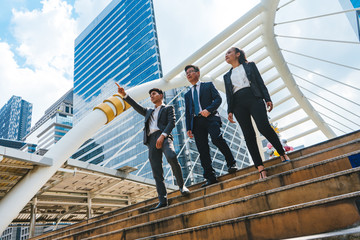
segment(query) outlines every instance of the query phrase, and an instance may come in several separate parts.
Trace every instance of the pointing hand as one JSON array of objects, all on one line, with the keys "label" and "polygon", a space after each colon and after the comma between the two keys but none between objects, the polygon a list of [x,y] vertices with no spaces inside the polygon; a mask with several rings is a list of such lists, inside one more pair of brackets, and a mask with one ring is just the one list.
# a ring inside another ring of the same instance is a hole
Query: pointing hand
[{"label": "pointing hand", "polygon": [[116,86],[117,84],[118,89],[118,93],[123,97],[127,94],[126,93],[123,87],[122,87],[117,83],[115,81]]}]

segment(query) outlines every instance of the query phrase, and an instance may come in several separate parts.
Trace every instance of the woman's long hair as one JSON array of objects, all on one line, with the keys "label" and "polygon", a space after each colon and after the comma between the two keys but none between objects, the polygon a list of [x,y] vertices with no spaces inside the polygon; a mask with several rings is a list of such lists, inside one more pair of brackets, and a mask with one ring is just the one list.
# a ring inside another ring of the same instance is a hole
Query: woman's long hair
[{"label": "woman's long hair", "polygon": [[235,51],[235,53],[240,53],[240,55],[238,59],[238,60],[240,64],[247,63],[248,61],[246,58],[245,53],[244,51],[239,49],[239,48],[234,47]]}]

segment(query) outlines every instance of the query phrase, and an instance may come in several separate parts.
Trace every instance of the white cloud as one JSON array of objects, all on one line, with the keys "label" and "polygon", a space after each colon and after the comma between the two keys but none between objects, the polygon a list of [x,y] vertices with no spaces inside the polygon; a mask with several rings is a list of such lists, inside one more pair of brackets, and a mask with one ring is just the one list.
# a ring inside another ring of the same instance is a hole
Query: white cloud
[{"label": "white cloud", "polygon": [[[15,43],[0,42],[0,87],[1,93],[0,106],[4,105],[12,95],[20,96],[25,100],[33,103],[33,108],[32,125],[43,115],[45,110],[70,89],[73,85],[73,61],[74,41],[80,30],[91,22],[110,1],[110,0],[97,1],[93,0],[76,0],[74,7],[62,0],[42,0],[42,9],[37,9],[30,11],[21,7],[21,10],[13,9],[12,12],[11,29],[16,41]],[[20,66],[18,62],[19,56],[26,64]],[[77,19],[72,16],[74,11],[78,14]]]},{"label": "white cloud", "polygon": [[56,68],[50,68],[39,70],[33,70],[29,68],[22,68],[18,66],[14,59],[14,55],[7,43],[1,42],[0,45],[0,55],[2,56],[0,62],[0,87],[2,95],[1,98],[1,105],[5,104],[12,95],[20,96],[25,100],[31,102],[33,105],[33,123],[41,117],[46,109],[53,103],[63,94],[72,87],[72,82],[62,76]]},{"label": "white cloud", "polygon": [[[72,87],[73,63],[73,45],[75,34],[75,22],[71,17],[72,6],[63,1],[57,0],[44,0],[42,9],[30,11],[26,10],[13,10],[12,24],[11,28],[14,36],[19,45],[15,43],[11,44],[4,42],[0,43],[1,60],[0,61],[0,70],[1,107],[13,95],[17,95],[33,104],[33,124],[42,116],[45,110]],[[19,66],[17,56],[22,57],[26,63],[22,66]]]},{"label": "white cloud", "polygon": [[20,44],[17,48],[19,55],[25,58],[28,65],[37,69],[45,69],[49,67],[57,70],[62,74],[72,76],[73,68],[73,44],[75,36],[75,20],[71,18],[72,6],[63,1],[55,0],[43,0],[43,9],[30,11],[24,10],[23,11],[13,10],[13,16],[12,20],[13,26],[13,32],[16,39]]}]

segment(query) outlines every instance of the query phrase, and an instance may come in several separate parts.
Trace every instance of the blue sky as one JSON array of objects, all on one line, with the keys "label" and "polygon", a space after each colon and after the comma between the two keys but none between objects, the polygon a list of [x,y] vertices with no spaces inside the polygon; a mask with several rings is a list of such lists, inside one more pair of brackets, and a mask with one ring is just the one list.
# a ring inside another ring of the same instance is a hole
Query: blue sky
[{"label": "blue sky", "polygon": [[[73,73],[73,50],[74,40],[89,23],[103,10],[110,0],[44,0],[40,1],[32,0],[0,0],[0,54],[2,58],[0,62],[0,106],[4,105],[12,95],[17,95],[34,104],[32,125],[40,118],[48,107],[72,87]],[[176,0],[172,2],[165,0],[155,0],[154,2],[159,32],[160,39],[163,50],[163,70],[167,70],[186,57],[237,18],[238,14],[230,18],[225,16],[226,5],[220,8],[221,1],[200,0],[195,2],[188,0],[184,1]],[[171,54],[168,60],[167,48],[175,48],[175,45],[169,45],[172,36],[186,35],[187,26],[192,24],[193,18],[184,18],[184,12],[188,10],[190,3],[203,11],[198,17],[197,23],[201,24],[209,14],[214,15],[213,24],[203,28],[203,32],[199,32],[194,36],[201,39],[181,53]],[[235,0],[225,0],[226,3],[241,5]],[[248,4],[239,13],[243,13],[254,4]],[[171,18],[173,22],[170,26],[166,24],[166,20]],[[174,31],[174,25],[177,33],[172,35],[169,31]]]},{"label": "blue sky", "polygon": [[75,38],[109,2],[109,0],[101,0],[97,1],[87,0],[73,0],[69,1],[55,0],[45,0],[41,1],[29,0],[0,0],[1,9],[0,12],[0,54],[2,58],[0,61],[0,90],[1,94],[0,101],[0,107],[13,95],[17,95],[30,102],[33,103],[33,124],[41,117],[46,109],[72,87],[73,65],[73,47]]},{"label": "blue sky", "polygon": [[[72,87],[73,73],[73,52],[74,40],[81,32],[101,11],[108,4],[110,0],[9,0],[0,0],[0,107],[4,105],[12,95],[17,95],[33,104],[33,125],[41,117],[47,108]],[[154,5],[163,69],[165,74],[197,50],[259,2],[254,0],[154,0]],[[345,16],[338,16],[292,24],[279,25],[275,28],[276,32],[283,35],[314,37],[357,41],[356,35]],[[338,62],[360,68],[360,45],[346,45],[326,43],[317,43],[279,38],[279,44],[281,48],[292,50]],[[337,0],[299,0],[290,4],[285,8],[277,13],[277,22],[299,18],[334,12],[343,10]],[[312,65],[314,71],[328,74],[347,83],[359,86],[358,76],[359,72],[346,70],[326,64],[313,62],[288,53],[283,56],[290,61],[300,62],[306,65]],[[336,86],[327,81],[320,83],[330,89],[338,90]],[[356,101],[360,100],[353,91],[343,90]],[[315,76],[311,74],[306,74],[307,79],[316,80]],[[281,4],[289,1],[281,0]]]}]

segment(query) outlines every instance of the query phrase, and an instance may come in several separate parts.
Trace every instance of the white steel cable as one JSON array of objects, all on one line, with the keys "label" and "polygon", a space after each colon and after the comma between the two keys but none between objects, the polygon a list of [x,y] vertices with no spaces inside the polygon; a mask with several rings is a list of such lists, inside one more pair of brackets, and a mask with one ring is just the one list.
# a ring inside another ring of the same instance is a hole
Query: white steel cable
[{"label": "white steel cable", "polygon": [[312,91],[307,89],[307,88],[300,86],[298,87],[309,92],[318,97],[331,104],[332,104],[345,111],[348,113],[349,113],[359,118],[360,118],[360,116],[346,109],[345,109],[337,104],[333,102],[332,102],[325,98],[320,96],[320,95],[317,94]]},{"label": "white steel cable", "polygon": [[356,105],[356,106],[360,106],[360,104],[344,97],[341,95],[327,89],[319,85],[309,81],[295,74],[292,75],[300,79],[301,79],[306,82],[319,88],[330,93],[331,93],[336,96],[347,101]]},{"label": "white steel cable", "polygon": [[[350,122],[355,125],[360,127],[360,125],[357,123],[347,118],[346,118],[342,115],[327,107],[322,104],[319,103],[311,99],[308,99],[312,102],[322,107],[336,115]],[[325,115],[324,113],[323,115]]]},{"label": "white steel cable", "polygon": [[303,70],[307,71],[311,73],[322,77],[335,82],[342,85],[346,86],[355,90],[356,90],[360,91],[360,88],[355,87],[355,86],[344,83],[334,79],[313,71],[306,69],[295,64],[291,63],[288,62],[288,65],[294,66]]},{"label": "white steel cable", "polygon": [[296,39],[306,40],[321,41],[337,43],[338,43],[355,44],[360,45],[360,42],[347,41],[341,40],[333,40],[325,39],[315,38],[311,38],[295,36],[291,36],[281,35],[275,34],[275,38],[276,37],[291,38]]},{"label": "white steel cable", "polygon": [[302,21],[313,19],[324,17],[340,14],[345,13],[351,12],[355,11],[360,10],[360,8],[353,8],[355,9],[351,9],[337,12],[327,14],[319,15],[311,17],[310,17],[299,19],[288,21],[278,23],[274,23],[274,26],[284,24],[297,22]]},{"label": "white steel cable", "polygon": [[341,64],[318,58],[303,54],[299,53],[284,49],[280,49],[280,50],[291,53],[302,56],[306,57],[320,61],[332,64],[343,67],[349,68],[351,69],[360,71],[360,68],[358,68],[342,64]]}]

